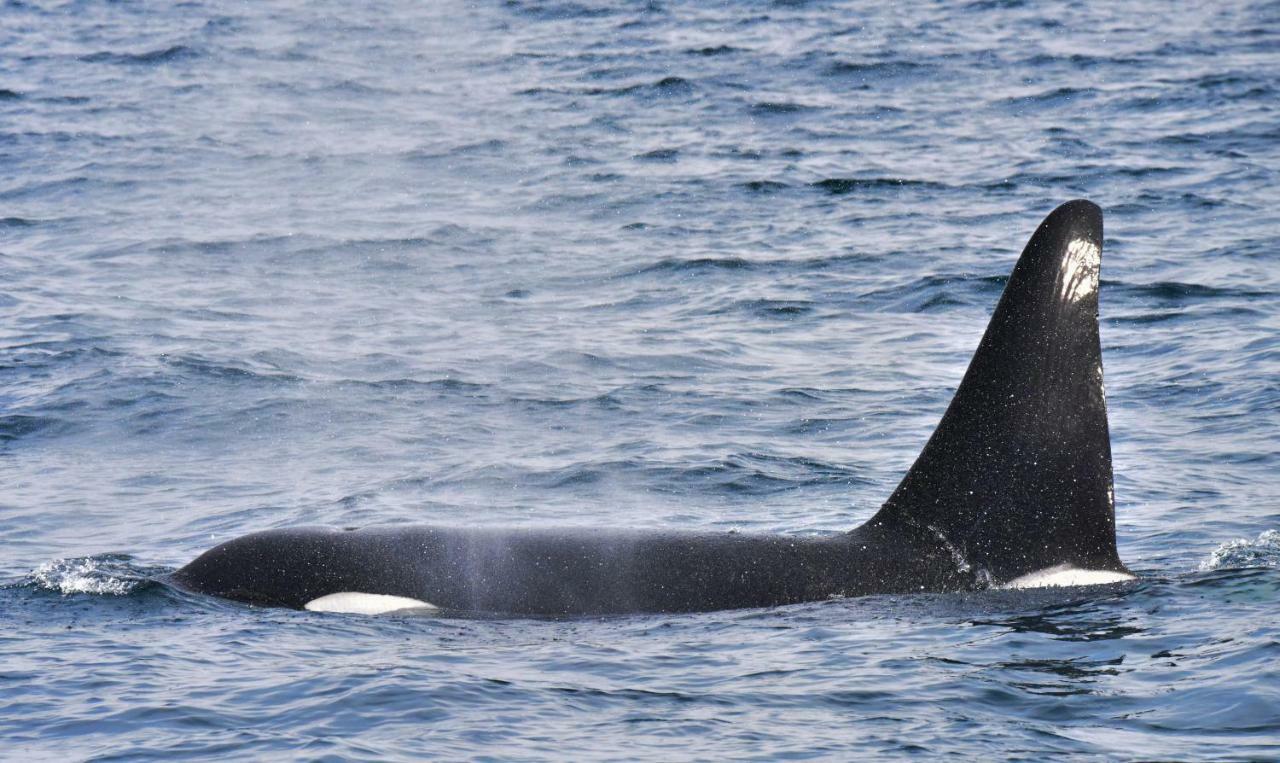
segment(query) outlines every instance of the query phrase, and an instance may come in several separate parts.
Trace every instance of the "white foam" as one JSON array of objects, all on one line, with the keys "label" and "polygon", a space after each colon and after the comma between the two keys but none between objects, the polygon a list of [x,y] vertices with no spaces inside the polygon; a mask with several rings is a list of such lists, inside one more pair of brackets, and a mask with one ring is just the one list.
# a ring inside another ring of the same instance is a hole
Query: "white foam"
[{"label": "white foam", "polygon": [[375,615],[410,609],[438,609],[433,605],[427,602],[411,598],[390,595],[355,592],[339,592],[320,597],[307,603],[304,608],[310,611],[370,615]]},{"label": "white foam", "polygon": [[1131,574],[1105,570],[1085,570],[1064,564],[1048,568],[1022,576],[1000,586],[1003,589],[1019,589],[1049,587],[1066,587],[1100,585],[1115,583],[1135,579]]},{"label": "white foam", "polygon": [[1227,568],[1280,567],[1280,531],[1268,530],[1261,533],[1256,540],[1238,539],[1224,543],[1212,552],[1211,556],[1199,565],[1201,572]]},{"label": "white foam", "polygon": [[137,587],[138,582],[113,575],[111,571],[103,568],[98,558],[87,557],[74,559],[60,559],[45,563],[31,573],[30,579],[38,586],[59,592],[64,595],[87,593],[101,595],[127,595]]}]

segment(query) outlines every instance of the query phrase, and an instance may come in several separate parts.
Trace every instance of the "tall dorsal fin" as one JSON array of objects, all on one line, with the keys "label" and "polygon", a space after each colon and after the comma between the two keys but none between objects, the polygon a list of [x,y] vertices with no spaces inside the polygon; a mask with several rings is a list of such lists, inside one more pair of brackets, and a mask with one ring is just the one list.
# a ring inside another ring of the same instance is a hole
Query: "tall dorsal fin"
[{"label": "tall dorsal fin", "polygon": [[1090,569],[1125,571],[1115,546],[1113,482],[1098,325],[1098,280],[1103,233],[1101,209],[1091,202],[1076,199],[1057,208],[1039,226],[1017,262],[975,355],[941,422],[913,466],[872,522],[904,523],[940,537],[977,570],[986,570],[997,584],[1059,563]]}]

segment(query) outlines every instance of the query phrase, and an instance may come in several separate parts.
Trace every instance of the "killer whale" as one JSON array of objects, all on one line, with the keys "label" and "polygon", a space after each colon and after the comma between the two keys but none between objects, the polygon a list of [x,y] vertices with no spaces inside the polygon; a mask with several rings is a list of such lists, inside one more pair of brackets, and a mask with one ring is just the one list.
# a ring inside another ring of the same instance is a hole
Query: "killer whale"
[{"label": "killer whale", "polygon": [[312,527],[276,529],[246,535],[214,547],[171,575],[179,588],[259,605],[360,612],[429,607],[466,612],[550,616],[652,612],[683,612],[770,606],[870,594],[964,591],[995,586],[1108,582],[1131,577],[1116,549],[1111,459],[1097,315],[1100,258],[1103,241],[1102,210],[1089,201],[1075,200],[1054,209],[1037,228],[1017,262],[967,370],[937,428],[898,487],[870,520],[849,532],[831,537],[580,529],[500,529],[417,526],[344,530]]}]

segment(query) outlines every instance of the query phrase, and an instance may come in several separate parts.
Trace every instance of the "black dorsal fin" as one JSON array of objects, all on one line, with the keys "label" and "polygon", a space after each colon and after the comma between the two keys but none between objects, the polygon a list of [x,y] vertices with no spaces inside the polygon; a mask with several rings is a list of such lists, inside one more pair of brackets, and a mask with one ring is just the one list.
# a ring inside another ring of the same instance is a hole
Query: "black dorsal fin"
[{"label": "black dorsal fin", "polygon": [[1075,200],[1058,207],[1041,223],[1017,262],[975,355],[943,418],[907,475],[872,522],[903,523],[936,535],[977,571],[985,570],[997,584],[1059,564],[1098,570],[1125,571],[1115,545],[1113,482],[1098,325],[1098,279],[1103,233],[1101,209],[1089,201]]}]

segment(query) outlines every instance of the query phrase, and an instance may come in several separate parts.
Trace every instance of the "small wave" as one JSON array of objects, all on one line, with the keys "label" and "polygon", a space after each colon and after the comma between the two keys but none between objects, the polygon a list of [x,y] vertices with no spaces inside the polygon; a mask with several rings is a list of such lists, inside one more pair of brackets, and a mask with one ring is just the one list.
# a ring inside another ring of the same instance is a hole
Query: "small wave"
[{"label": "small wave", "polygon": [[1189,300],[1203,300],[1228,298],[1251,299],[1266,299],[1274,296],[1272,292],[1263,290],[1170,281],[1161,281],[1145,284],[1121,283],[1124,290],[1138,296],[1160,300],[1180,303]]},{"label": "small wave", "polygon": [[706,56],[715,56],[738,52],[743,49],[725,45],[698,48],[686,51],[689,55]]},{"label": "small wave", "polygon": [[1094,96],[1098,92],[1091,88],[1061,87],[1025,96],[1014,97],[1006,99],[1004,103],[1009,106],[1020,107],[1031,105],[1054,105]]},{"label": "small wave", "polygon": [[149,65],[173,62],[196,56],[196,51],[189,47],[182,45],[175,45],[167,48],[139,53],[121,53],[109,51],[103,51],[83,56],[78,60],[90,63],[107,63],[127,65]]},{"label": "small wave", "polygon": [[330,83],[317,89],[317,92],[347,96],[371,96],[388,95],[394,97],[398,93],[393,90],[372,85],[349,78]]},{"label": "small wave", "polygon": [[16,186],[0,191],[0,200],[11,200],[20,199],[82,189],[91,184],[90,178],[82,176],[75,176],[56,180],[41,179],[22,185]]},{"label": "small wave", "polygon": [[651,490],[658,492],[696,492],[727,493],[743,495],[766,495],[792,491],[824,484],[861,484],[865,478],[849,468],[802,457],[788,457],[757,453],[743,453],[726,456],[706,463],[690,466],[646,465],[644,469]]},{"label": "small wave", "polygon": [[741,187],[753,193],[762,193],[760,194],[772,193],[785,190],[789,188],[787,184],[782,182],[767,180],[757,180],[755,181],[750,181],[740,184]]},{"label": "small wave", "polygon": [[0,443],[14,440],[49,429],[56,427],[61,423],[57,418],[19,414],[0,415]]},{"label": "small wave", "polygon": [[1033,67],[1048,66],[1067,64],[1080,69],[1108,66],[1130,66],[1142,63],[1141,59],[1135,57],[1119,56],[1102,56],[1079,53],[1063,54],[1041,53],[1025,59],[1026,64]]},{"label": "small wave", "polygon": [[827,76],[836,77],[856,77],[864,80],[912,74],[933,68],[927,65],[906,61],[856,62],[839,61],[828,66],[825,72]]},{"label": "small wave", "polygon": [[625,276],[629,276],[656,273],[695,273],[722,270],[742,270],[752,268],[754,264],[750,261],[739,257],[728,257],[722,258],[705,257],[689,259],[665,258],[651,265],[621,274]]},{"label": "small wave", "polygon": [[637,155],[633,158],[638,161],[659,162],[675,162],[679,156],[679,149],[658,149]]},{"label": "small wave", "polygon": [[230,364],[225,364],[195,356],[166,356],[161,359],[168,366],[197,375],[221,379],[260,381],[282,383],[297,383],[303,380],[299,377],[284,373],[274,373],[269,371],[252,369]]},{"label": "small wave", "polygon": [[637,95],[646,97],[663,96],[688,95],[695,90],[693,83],[686,79],[678,76],[667,76],[655,82],[649,83],[639,83],[614,87],[600,87],[571,91],[563,91],[547,88],[533,88],[519,92],[520,94],[531,95],[560,92],[573,92],[593,96],[624,96]]},{"label": "small wave", "polygon": [[864,301],[876,303],[896,312],[923,312],[965,304],[972,298],[998,293],[1007,281],[1006,276],[988,276],[932,274],[886,288],[867,292],[860,296]]},{"label": "small wave", "polygon": [[762,318],[788,320],[814,312],[815,307],[813,302],[806,300],[762,299],[749,299],[736,301],[722,308],[712,311],[712,314],[725,314],[739,312],[744,312]]},{"label": "small wave", "polygon": [[0,88],[0,101],[5,100],[16,100],[21,98],[22,94],[13,90],[5,88]]},{"label": "small wave", "polygon": [[1210,554],[1209,558],[1202,562],[1199,567],[1200,571],[1211,571],[1221,569],[1271,567],[1280,569],[1280,531],[1268,530],[1261,533],[1256,539],[1251,541],[1243,538],[1230,541],[1222,544]]},{"label": "small wave", "polygon": [[149,582],[148,578],[139,574],[129,566],[130,557],[122,555],[103,555],[99,556],[56,560],[43,564],[30,574],[29,582],[37,587],[67,595],[82,594],[121,596],[128,595]]},{"label": "small wave", "polygon": [[754,114],[767,116],[788,115],[798,114],[815,110],[815,107],[797,103],[784,101],[764,101],[756,103],[751,106],[751,110]]},{"label": "small wave", "polygon": [[404,378],[372,380],[343,380],[337,383],[340,386],[349,386],[396,392],[405,392],[417,389],[459,394],[466,397],[482,397],[488,393],[491,385],[471,382],[447,377],[426,381]]},{"label": "small wave", "polygon": [[653,84],[653,89],[661,91],[671,91],[686,92],[692,89],[692,83],[684,78],[676,76],[667,76]]},{"label": "small wave", "polygon": [[934,182],[910,179],[890,178],[828,178],[811,184],[815,188],[822,190],[834,195],[841,195],[866,190],[877,190],[889,188],[906,188],[943,189],[947,187],[943,184]]},{"label": "small wave", "polygon": [[510,0],[505,6],[509,11],[524,16],[544,20],[560,21],[572,19],[581,19],[605,17],[617,14],[618,10],[612,8],[594,7],[589,4],[573,2],[521,2],[517,0]]}]

